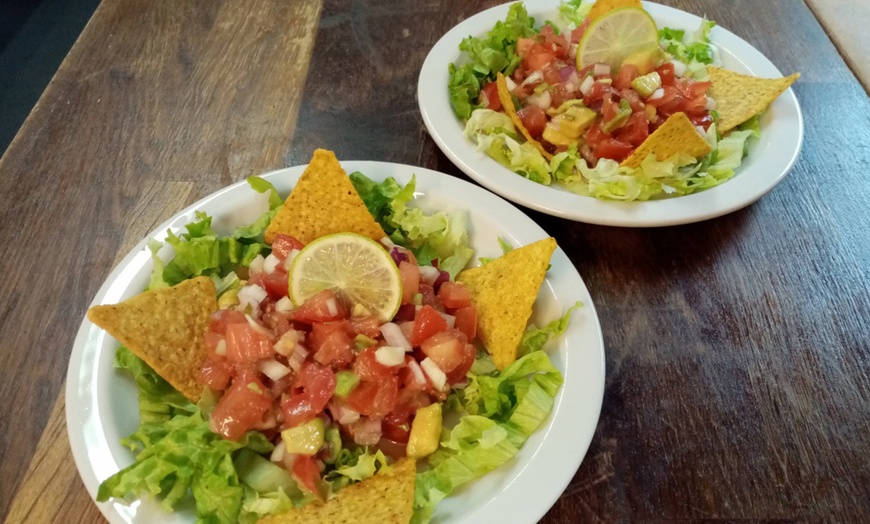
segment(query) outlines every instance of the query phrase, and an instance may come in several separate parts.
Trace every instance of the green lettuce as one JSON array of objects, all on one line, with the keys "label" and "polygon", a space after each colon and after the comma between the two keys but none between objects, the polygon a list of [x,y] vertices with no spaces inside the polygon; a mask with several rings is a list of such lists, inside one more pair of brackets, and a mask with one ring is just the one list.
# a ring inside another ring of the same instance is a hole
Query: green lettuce
[{"label": "green lettuce", "polygon": [[512,131],[513,125],[509,128],[495,124],[499,115],[507,116],[487,109],[477,109],[466,124],[465,135],[477,144],[477,149],[485,152],[492,158],[513,171],[535,182],[548,185],[553,181],[549,168],[549,164],[537,148],[527,142],[519,143]]},{"label": "green lettuce", "polygon": [[713,63],[715,58],[714,48],[710,41],[709,35],[711,30],[716,24],[712,21],[705,18],[697,30],[687,35],[685,30],[679,29],[665,28],[659,29],[659,38],[661,47],[676,59],[686,64],[687,68],[686,76],[702,80],[706,80],[708,76],[705,66]]}]

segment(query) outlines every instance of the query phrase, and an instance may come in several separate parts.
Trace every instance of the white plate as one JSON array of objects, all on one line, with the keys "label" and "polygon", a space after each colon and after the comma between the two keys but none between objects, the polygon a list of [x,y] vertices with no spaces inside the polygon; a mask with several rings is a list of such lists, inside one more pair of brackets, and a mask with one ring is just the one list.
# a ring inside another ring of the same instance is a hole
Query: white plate
[{"label": "white plate", "polygon": [[[483,11],[455,26],[436,43],[423,64],[418,85],[419,106],[428,131],[443,152],[465,173],[482,185],[510,200],[541,212],[582,222],[616,226],[647,227],[690,223],[727,214],[755,202],[782,180],[795,163],[803,141],[803,123],[800,109],[793,91],[789,89],[772,104],[761,120],[762,138],[751,144],[751,152],[732,179],[714,188],[694,194],[670,199],[644,202],[622,202],[606,201],[578,195],[557,187],[538,184],[514,173],[475,148],[463,135],[464,126],[455,116],[449,103],[448,86],[448,64],[460,59],[459,42],[468,35],[481,36],[506,17],[509,3]],[[717,25],[711,32],[711,40],[718,47],[723,68],[770,79],[783,76],[769,60],[745,41]],[[665,6],[644,1],[644,6],[660,27],[682,28],[691,31],[697,29],[701,21],[697,16]],[[558,0],[525,3],[529,14],[539,23],[555,17]]]},{"label": "white plate", "polygon": [[[580,299],[585,305],[574,313],[569,329],[548,349],[553,362],[566,378],[547,424],[529,439],[515,460],[444,500],[437,509],[435,522],[536,522],[553,504],[574,475],[585,454],[595,430],[603,396],[604,376],[603,340],[595,309],[584,283],[561,247],[552,255],[552,266],[536,303],[533,319],[538,325],[563,314],[563,310]],[[66,398],[66,412],[69,436],[76,464],[89,493],[94,497],[100,482],[134,461],[131,453],[118,442],[139,427],[135,384],[129,376],[112,368],[117,342],[85,318],[76,337],[68,371]],[[470,239],[479,256],[497,257],[501,252],[496,239],[500,236],[516,247],[548,236],[544,230],[508,202],[482,189],[453,177],[421,168],[378,162],[341,162],[348,172],[359,171],[378,181],[391,176],[404,185],[416,173],[417,181],[415,200],[424,209],[467,209],[470,217]],[[235,226],[251,222],[266,208],[264,198],[242,181],[195,203],[153,231],[149,238],[165,239],[167,228],[177,232],[194,219],[194,211],[201,210],[213,215],[213,228],[226,234]],[[140,292],[147,284],[152,267],[146,239],[141,241],[110,274],[91,305],[116,303]],[[167,515],[152,500],[138,501],[128,507],[114,500],[97,504],[110,523],[151,522],[193,523],[194,515],[191,509]],[[285,195],[289,192],[305,166],[298,166],[263,175]]]}]

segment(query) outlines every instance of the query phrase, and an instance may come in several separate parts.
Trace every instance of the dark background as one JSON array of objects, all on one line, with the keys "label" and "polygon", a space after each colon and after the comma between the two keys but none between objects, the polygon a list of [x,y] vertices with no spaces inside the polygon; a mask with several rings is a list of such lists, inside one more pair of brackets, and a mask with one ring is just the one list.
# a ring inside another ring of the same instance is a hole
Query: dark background
[{"label": "dark background", "polygon": [[92,15],[100,0],[0,0],[0,152],[4,152]]}]

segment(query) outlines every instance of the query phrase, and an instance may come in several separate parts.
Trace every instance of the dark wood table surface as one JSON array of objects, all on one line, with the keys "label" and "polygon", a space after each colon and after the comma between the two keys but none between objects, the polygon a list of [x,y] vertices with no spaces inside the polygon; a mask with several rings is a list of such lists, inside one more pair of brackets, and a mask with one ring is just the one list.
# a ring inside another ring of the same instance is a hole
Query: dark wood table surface
[{"label": "dark wood table surface", "polygon": [[[802,73],[795,87],[806,125],[804,148],[791,174],[762,200],[730,215],[690,225],[648,229],[615,228],[583,224],[526,211],[558,240],[584,278],[599,312],[606,348],[606,389],[598,427],[585,461],[543,522],[663,522],[712,520],[861,522],[870,519],[870,170],[868,81],[854,77],[856,49],[817,18],[821,0],[668,0],[664,3],[713,19],[760,50],[782,71]],[[77,475],[66,434],[63,388],[74,336],[89,304],[108,273],[133,244],[184,206],[249,175],[307,162],[315,147],[334,149],[339,158],[389,161],[428,167],[465,179],[426,134],[415,97],[418,73],[429,48],[452,26],[496,1],[254,0],[250,2],[104,0],[0,162],[0,506],[0,517],[10,522],[101,522],[102,518]],[[862,1],[851,5],[866,16]]]}]

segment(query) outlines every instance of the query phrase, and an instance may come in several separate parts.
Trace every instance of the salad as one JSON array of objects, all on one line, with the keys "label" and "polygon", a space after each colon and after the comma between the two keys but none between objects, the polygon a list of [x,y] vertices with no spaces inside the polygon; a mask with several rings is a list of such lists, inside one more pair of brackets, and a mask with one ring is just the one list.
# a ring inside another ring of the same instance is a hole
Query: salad
[{"label": "salad", "polygon": [[[757,96],[763,106],[734,125],[720,123],[721,99],[710,75],[718,61],[716,49],[709,39],[714,23],[705,19],[695,32],[658,27],[637,1],[635,7],[623,7],[630,2],[572,0],[561,4],[553,17],[540,23],[530,16],[521,2],[511,5],[506,19],[497,23],[486,35],[465,37],[459,47],[464,54],[458,62],[449,64],[449,97],[455,116],[464,122],[466,138],[476,144],[477,148],[521,176],[545,185],[555,184],[577,194],[612,200],[645,200],[684,195],[713,187],[731,179],[747,153],[747,140],[760,136],[758,113],[797,77],[793,76],[782,90]],[[701,139],[702,148],[683,148],[682,144]],[[687,125],[672,126],[679,115]],[[756,97],[751,91],[744,98]]]},{"label": "salad", "polygon": [[[390,178],[379,184],[356,172],[350,178],[367,208],[389,236],[384,242],[404,284],[400,308],[386,320],[343,301],[326,290],[296,306],[287,295],[288,269],[306,246],[294,238],[278,234],[269,246],[262,237],[283,202],[269,182],[253,177],[248,181],[255,190],[270,194],[270,210],[253,223],[223,237],[211,230],[211,217],[200,213],[181,236],[170,232],[167,241],[176,254],[168,263],[156,255],[161,245],[152,245],[154,269],[149,290],[160,290],[208,277],[216,289],[219,309],[212,315],[204,341],[208,357],[197,372],[206,388],[194,403],[131,351],[119,348],[115,364],[133,374],[139,387],[140,429],[123,441],[136,453],[136,462],[102,483],[97,500],[134,496],[146,491],[161,498],[163,507],[173,509],[193,492],[198,520],[212,522],[252,522],[312,501],[326,500],[350,484],[369,478],[401,456],[429,457],[429,466],[416,475],[414,521],[426,522],[438,502],[458,486],[509,461],[528,436],[546,419],[562,378],[540,347],[566,328],[570,312],[542,328],[532,328],[523,336],[519,359],[500,372],[476,341],[475,305],[455,276],[472,256],[462,215],[426,214],[413,206],[414,181],[403,187]],[[442,436],[440,409],[460,417]],[[546,387],[533,397],[526,395],[530,379]]]}]

